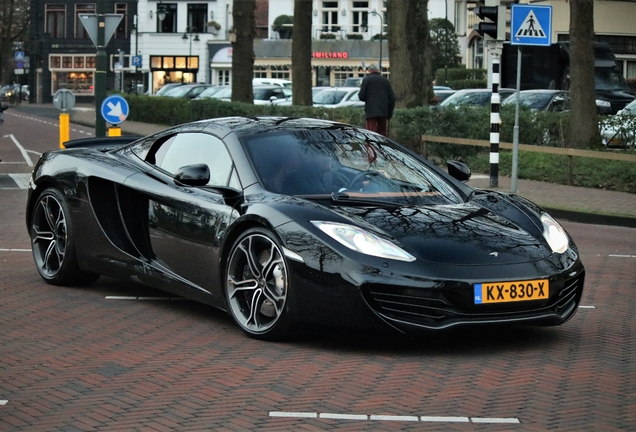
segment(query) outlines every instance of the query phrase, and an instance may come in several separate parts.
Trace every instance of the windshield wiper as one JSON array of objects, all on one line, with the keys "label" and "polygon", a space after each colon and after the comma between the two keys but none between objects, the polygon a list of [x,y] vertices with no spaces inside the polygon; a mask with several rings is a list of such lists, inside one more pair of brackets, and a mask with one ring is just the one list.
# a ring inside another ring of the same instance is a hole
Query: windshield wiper
[{"label": "windshield wiper", "polygon": [[364,205],[389,206],[400,206],[404,204],[387,200],[383,200],[368,198],[363,198],[357,197],[353,198],[343,191],[331,193],[331,198],[332,202],[340,204]]}]

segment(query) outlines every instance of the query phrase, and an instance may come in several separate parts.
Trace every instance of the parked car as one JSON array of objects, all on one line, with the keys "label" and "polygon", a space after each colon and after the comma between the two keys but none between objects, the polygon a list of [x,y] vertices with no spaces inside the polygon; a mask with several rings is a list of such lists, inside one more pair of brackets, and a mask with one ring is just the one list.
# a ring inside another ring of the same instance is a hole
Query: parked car
[{"label": "parked car", "polygon": [[346,78],[343,87],[360,87],[363,79],[362,77],[348,77],[350,78]]},{"label": "parked car", "polygon": [[609,148],[632,148],[636,147],[636,99],[626,106],[615,115],[606,117],[600,122],[599,128],[602,138],[603,145]]},{"label": "parked car", "polygon": [[103,275],[125,278],[226,310],[243,332],[256,339],[283,339],[313,323],[343,326],[385,327],[413,334],[463,325],[561,325],[574,315],[582,298],[585,273],[576,245],[556,220],[538,206],[517,195],[468,187],[470,171],[464,164],[449,161],[446,171],[393,141],[362,128],[320,119],[268,117],[234,117],[203,120],[170,128],[128,144],[111,147],[107,137],[94,138],[83,147],[50,151],[42,155],[31,173],[25,215],[36,272],[51,285],[87,284]]},{"label": "parked car", "polygon": [[313,97],[313,105],[322,107],[333,108],[352,106],[360,106],[364,107],[364,102],[359,100],[358,95],[360,88],[358,87],[331,87],[317,93]]},{"label": "parked car", "polygon": [[[528,108],[534,112],[546,111],[547,112],[561,112],[570,110],[570,101],[569,92],[562,90],[524,90],[519,92],[519,104]],[[500,103],[503,106],[516,105],[516,92],[514,92]]]},{"label": "parked car", "polygon": [[287,88],[292,88],[292,82],[288,80],[283,79],[271,78],[254,78],[252,82],[252,86],[263,85],[274,85]]},{"label": "parked car", "polygon": [[254,104],[258,105],[279,104],[292,98],[292,91],[290,88],[273,85],[264,85],[260,86],[253,86]]},{"label": "parked car", "polygon": [[176,87],[180,86],[185,84],[180,82],[178,83],[167,83],[162,86],[154,95],[155,96],[162,96],[166,94],[168,92]]},{"label": "parked car", "polygon": [[[456,107],[464,105],[482,107],[490,105],[492,94],[492,89],[463,89],[455,92],[436,106],[439,107]],[[497,90],[500,96],[500,100],[503,100],[515,91],[515,89],[501,88]]]},{"label": "parked car", "polygon": [[[533,89],[531,90],[524,90],[519,92],[519,101],[520,105],[529,107],[531,111],[538,112],[542,111],[551,112],[560,112],[569,111],[571,107],[570,95],[568,91],[564,90],[548,89]],[[600,99],[596,99],[597,113],[601,115],[612,114],[612,108],[610,102]],[[514,105],[516,100],[516,91],[501,102],[502,106],[509,105]]]},{"label": "parked car", "polygon": [[440,103],[456,92],[457,91],[449,88],[437,88],[441,86],[435,86],[433,90],[434,92],[434,104],[436,105]]},{"label": "parked car", "polygon": [[200,95],[203,91],[212,86],[209,84],[205,84],[200,83],[196,84],[185,84],[174,88],[166,92],[163,96],[167,97],[180,98],[184,98],[193,99]]},{"label": "parked car", "polygon": [[231,88],[230,86],[211,86],[207,88],[202,92],[195,98],[193,99],[205,99],[210,98],[215,94],[220,91],[224,89]]}]

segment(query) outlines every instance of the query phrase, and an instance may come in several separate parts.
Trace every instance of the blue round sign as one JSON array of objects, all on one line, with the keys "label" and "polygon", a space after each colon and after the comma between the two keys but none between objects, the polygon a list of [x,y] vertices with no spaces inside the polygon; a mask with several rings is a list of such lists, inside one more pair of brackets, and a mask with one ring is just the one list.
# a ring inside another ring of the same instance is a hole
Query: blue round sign
[{"label": "blue round sign", "polygon": [[120,124],[126,119],[129,113],[129,106],[126,100],[122,96],[116,95],[112,95],[103,100],[101,107],[101,114],[105,121],[111,124]]}]

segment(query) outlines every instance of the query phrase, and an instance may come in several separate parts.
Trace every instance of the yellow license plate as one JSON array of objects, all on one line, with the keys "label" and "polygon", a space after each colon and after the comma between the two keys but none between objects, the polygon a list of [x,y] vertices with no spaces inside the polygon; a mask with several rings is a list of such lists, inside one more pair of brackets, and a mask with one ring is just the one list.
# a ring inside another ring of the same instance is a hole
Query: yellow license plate
[{"label": "yellow license plate", "polygon": [[476,284],[474,286],[474,304],[498,303],[545,299],[549,298],[549,284],[547,279],[541,280],[520,281],[508,282],[499,282]]}]

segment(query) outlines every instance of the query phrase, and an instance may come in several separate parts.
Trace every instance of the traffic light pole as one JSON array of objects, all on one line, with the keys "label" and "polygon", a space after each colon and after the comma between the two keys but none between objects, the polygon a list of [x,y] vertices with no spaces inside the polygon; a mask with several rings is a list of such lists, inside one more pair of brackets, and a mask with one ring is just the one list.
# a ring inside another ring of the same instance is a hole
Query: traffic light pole
[{"label": "traffic light pole", "polygon": [[492,59],[492,86],[491,105],[490,128],[490,187],[498,188],[499,142],[500,144],[500,101],[499,89],[500,79],[500,62],[503,46],[503,42],[498,40],[490,40],[488,44],[488,49]]}]

